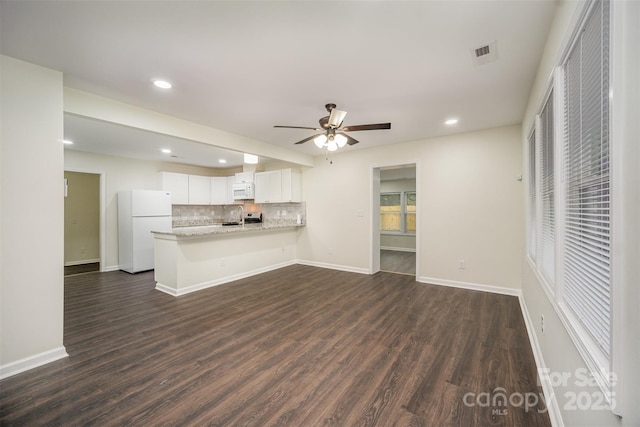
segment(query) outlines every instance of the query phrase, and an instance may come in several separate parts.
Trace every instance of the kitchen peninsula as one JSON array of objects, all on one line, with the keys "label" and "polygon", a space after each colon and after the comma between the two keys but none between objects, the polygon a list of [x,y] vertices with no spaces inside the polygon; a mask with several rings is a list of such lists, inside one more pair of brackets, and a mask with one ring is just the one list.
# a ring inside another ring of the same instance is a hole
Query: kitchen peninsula
[{"label": "kitchen peninsula", "polygon": [[289,221],[267,221],[263,223],[226,226],[220,224],[203,226],[177,227],[165,232],[154,232],[155,242],[155,271],[156,289],[174,296],[178,296],[292,264],[296,258],[296,245],[299,233],[305,222]]}]

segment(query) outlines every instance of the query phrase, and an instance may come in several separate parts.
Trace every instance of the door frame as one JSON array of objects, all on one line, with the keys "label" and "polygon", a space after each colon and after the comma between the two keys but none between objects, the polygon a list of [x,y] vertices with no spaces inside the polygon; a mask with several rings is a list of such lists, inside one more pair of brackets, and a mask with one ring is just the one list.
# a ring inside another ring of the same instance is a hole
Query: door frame
[{"label": "door frame", "polygon": [[416,267],[415,276],[417,281],[419,277],[420,263],[420,238],[421,222],[419,217],[423,208],[420,177],[421,175],[420,160],[408,160],[403,162],[378,163],[370,165],[370,222],[371,226],[369,240],[370,255],[369,268],[369,274],[374,274],[380,271],[380,219],[379,215],[380,207],[380,169],[391,167],[414,166],[416,170],[416,208],[417,212],[416,223]]},{"label": "door frame", "polygon": [[99,232],[100,266],[100,272],[104,272],[106,267],[106,214],[105,210],[106,204],[106,173],[103,171],[99,171],[81,168],[69,168],[65,167],[63,171],[67,172],[84,173],[88,174],[99,175],[99,228],[100,228]]}]

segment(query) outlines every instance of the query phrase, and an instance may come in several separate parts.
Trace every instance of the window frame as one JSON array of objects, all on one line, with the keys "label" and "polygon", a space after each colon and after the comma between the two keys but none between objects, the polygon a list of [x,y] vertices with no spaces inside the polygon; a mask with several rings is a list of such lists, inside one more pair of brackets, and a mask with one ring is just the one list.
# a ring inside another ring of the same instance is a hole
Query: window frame
[{"label": "window frame", "polygon": [[535,263],[537,258],[538,228],[537,220],[538,220],[537,208],[538,204],[537,175],[537,126],[534,124],[527,137],[527,157],[526,161],[527,167],[527,219],[526,224],[527,228],[526,232],[527,236],[527,256],[531,262]]}]

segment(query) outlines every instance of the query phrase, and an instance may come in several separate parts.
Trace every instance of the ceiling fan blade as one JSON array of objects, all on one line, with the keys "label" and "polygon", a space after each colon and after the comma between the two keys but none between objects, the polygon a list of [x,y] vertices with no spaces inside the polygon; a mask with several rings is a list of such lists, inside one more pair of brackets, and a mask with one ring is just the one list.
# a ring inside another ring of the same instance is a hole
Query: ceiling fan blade
[{"label": "ceiling fan blade", "polygon": [[304,139],[297,142],[293,145],[302,144],[317,137],[318,136],[324,134],[322,133],[318,134],[316,134]]},{"label": "ceiling fan blade", "polygon": [[341,129],[343,131],[356,131],[371,130],[375,130],[390,129],[391,127],[391,123],[381,123],[377,124],[357,125],[352,126],[348,126]]},{"label": "ceiling fan blade", "polygon": [[314,130],[318,131],[322,131],[323,129],[311,127],[290,126],[281,125],[275,125],[274,128],[284,128],[301,129]]},{"label": "ceiling fan blade", "polygon": [[351,146],[352,145],[359,143],[359,141],[353,138],[347,134],[343,133],[339,133],[342,135],[347,138],[347,144]]},{"label": "ceiling fan blade", "polygon": [[347,113],[346,111],[338,110],[335,108],[331,109],[331,110],[328,122],[329,125],[334,128],[338,128],[342,123]]}]

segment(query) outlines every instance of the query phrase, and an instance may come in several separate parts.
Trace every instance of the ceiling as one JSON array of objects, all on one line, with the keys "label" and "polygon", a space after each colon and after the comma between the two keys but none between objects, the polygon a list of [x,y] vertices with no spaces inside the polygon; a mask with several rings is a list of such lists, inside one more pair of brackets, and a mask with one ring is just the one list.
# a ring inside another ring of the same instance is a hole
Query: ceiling
[{"label": "ceiling", "polygon": [[[330,102],[348,112],[344,125],[391,122],[391,130],[354,132],[349,134],[362,142],[340,150],[352,150],[520,123],[557,3],[551,0],[449,1],[100,1],[0,1],[0,49],[3,54],[64,72],[64,85],[311,155],[322,154],[314,144],[292,145],[315,132],[296,129],[273,129],[273,125],[317,126],[318,119],[327,114],[323,105]],[[495,42],[496,60],[482,65],[476,64],[474,49]],[[96,134],[105,131],[102,123],[72,119],[65,121],[65,133],[95,124]],[[123,156],[128,146],[105,141],[103,151]],[[154,78],[167,79],[174,87],[164,91],[151,85]],[[459,118],[459,124],[446,127],[444,120],[451,117]],[[218,167],[214,155],[207,165]],[[177,139],[176,144],[194,144]]]},{"label": "ceiling", "polygon": [[[90,152],[151,161],[159,161],[207,167],[223,168],[242,167],[244,162],[244,153],[219,148],[211,145],[160,134],[72,114],[65,113],[64,118],[65,137],[68,141],[72,141],[73,145],[65,146],[66,149]],[[261,158],[262,163],[267,163],[270,159]],[[161,150],[170,150],[169,154]],[[220,160],[226,161],[221,164]]]}]

